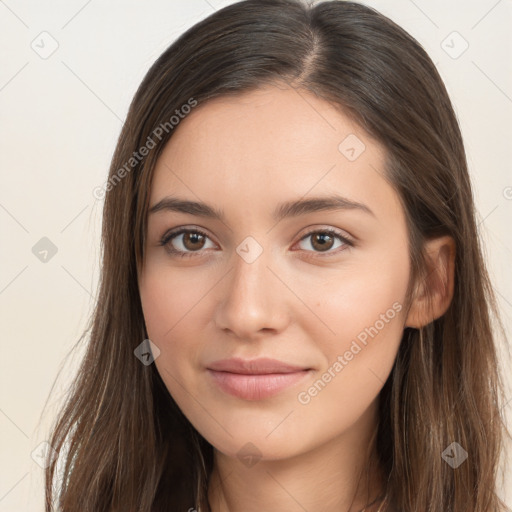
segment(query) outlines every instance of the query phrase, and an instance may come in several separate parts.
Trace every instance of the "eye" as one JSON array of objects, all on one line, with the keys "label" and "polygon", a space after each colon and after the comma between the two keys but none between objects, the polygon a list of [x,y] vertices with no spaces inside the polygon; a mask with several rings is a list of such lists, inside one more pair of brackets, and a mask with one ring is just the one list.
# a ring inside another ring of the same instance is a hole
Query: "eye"
[{"label": "eye", "polygon": [[[193,229],[184,227],[165,233],[158,245],[165,247],[166,251],[173,256],[182,257],[190,257],[201,254],[205,248],[206,241],[211,239],[206,233],[196,228]],[[353,248],[354,244],[350,239],[339,232],[331,228],[326,228],[309,231],[300,239],[299,244],[311,237],[310,247],[312,247],[313,251],[302,248],[308,252],[316,252],[320,257],[333,255],[345,250],[346,246]],[[334,245],[337,238],[341,243],[336,246]],[[334,248],[339,250],[330,251]]]},{"label": "eye", "polygon": [[[327,228],[325,229],[310,231],[303,236],[299,243],[303,242],[309,238],[312,238],[308,245],[313,248],[313,252],[306,249],[309,252],[326,253],[325,256],[336,254],[345,249],[343,246],[353,247],[354,243],[350,239],[339,232],[331,228]],[[341,243],[336,246],[334,245],[337,238]],[[336,250],[341,247],[341,249],[332,251],[333,246]],[[324,254],[319,254],[320,256],[324,256]]]},{"label": "eye", "polygon": [[205,242],[209,238],[207,234],[200,230],[196,229],[179,228],[179,229],[166,233],[162,238],[159,244],[164,247],[171,255],[181,257],[187,257],[194,256],[194,253],[200,253],[203,248],[204,248]]}]

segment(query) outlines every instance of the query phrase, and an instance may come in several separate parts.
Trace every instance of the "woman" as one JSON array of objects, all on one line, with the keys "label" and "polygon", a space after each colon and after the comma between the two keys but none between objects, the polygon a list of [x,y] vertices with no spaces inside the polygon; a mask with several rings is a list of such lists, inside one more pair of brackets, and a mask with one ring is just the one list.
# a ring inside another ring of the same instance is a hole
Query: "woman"
[{"label": "woman", "polygon": [[92,321],[88,350],[64,411],[56,424],[49,444],[66,455],[61,489],[52,494],[56,460],[46,470],[47,512],[55,501],[61,511],[240,511],[495,512],[505,509],[495,490],[504,425],[499,411],[501,387],[491,322],[498,312],[479,244],[463,141],[447,92],[432,62],[417,42],[394,23],[369,7],[350,2],[323,1],[312,7],[295,0],[248,0],[223,8],[188,30],[161,55],[148,72],[134,98],[116,148],[105,192],[102,271],[99,298]]}]

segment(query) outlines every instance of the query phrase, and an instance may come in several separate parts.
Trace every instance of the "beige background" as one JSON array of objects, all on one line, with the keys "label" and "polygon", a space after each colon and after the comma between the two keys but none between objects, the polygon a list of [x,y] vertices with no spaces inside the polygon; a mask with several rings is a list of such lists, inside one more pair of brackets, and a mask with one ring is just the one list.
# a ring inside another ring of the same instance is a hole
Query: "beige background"
[{"label": "beige background", "polygon": [[[42,474],[37,455],[77,362],[82,351],[64,361],[65,356],[78,339],[90,314],[97,287],[101,204],[91,192],[105,181],[112,152],[130,101],[149,66],[181,32],[229,2],[206,0],[101,1],[97,0],[45,1],[0,0],[0,156],[1,160],[0,217],[1,238],[0,293],[2,352],[0,375],[0,512],[43,511]],[[512,0],[473,0],[468,2],[412,0],[367,1],[418,38],[437,65],[452,97],[465,139],[481,229],[490,268],[508,332],[511,333],[512,281],[509,269],[512,251],[512,172],[512,35]],[[58,251],[43,263],[31,250],[45,236]],[[56,383],[44,417],[39,416],[62,364],[64,369]],[[502,493],[512,505],[511,469]],[[505,408],[509,419],[512,413],[512,401]]]}]

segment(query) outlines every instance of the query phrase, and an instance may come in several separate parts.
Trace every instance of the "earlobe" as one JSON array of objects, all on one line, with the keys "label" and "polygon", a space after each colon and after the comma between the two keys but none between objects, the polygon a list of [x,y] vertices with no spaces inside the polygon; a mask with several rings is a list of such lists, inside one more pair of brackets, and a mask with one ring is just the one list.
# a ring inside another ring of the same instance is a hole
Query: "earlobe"
[{"label": "earlobe", "polygon": [[455,261],[456,249],[454,239],[450,235],[426,241],[425,247],[427,266],[427,273],[423,280],[417,284],[416,291],[406,320],[405,327],[419,328],[428,324],[443,315],[447,310],[452,300],[454,291]]}]

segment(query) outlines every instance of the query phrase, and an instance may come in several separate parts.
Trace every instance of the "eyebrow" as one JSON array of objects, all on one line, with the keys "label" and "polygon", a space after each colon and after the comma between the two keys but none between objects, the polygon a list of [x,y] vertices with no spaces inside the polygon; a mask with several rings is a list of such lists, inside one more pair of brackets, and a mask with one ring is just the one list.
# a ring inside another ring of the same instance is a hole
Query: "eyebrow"
[{"label": "eyebrow", "polygon": [[[330,195],[328,196],[314,197],[306,199],[293,200],[281,204],[273,211],[272,218],[276,221],[280,221],[285,218],[295,217],[306,214],[321,211],[357,210],[368,214],[375,217],[374,212],[365,204],[337,195]],[[174,211],[193,215],[203,217],[225,221],[225,213],[205,203],[187,200],[181,198],[168,196],[162,199],[148,209],[150,214],[162,211]]]}]

